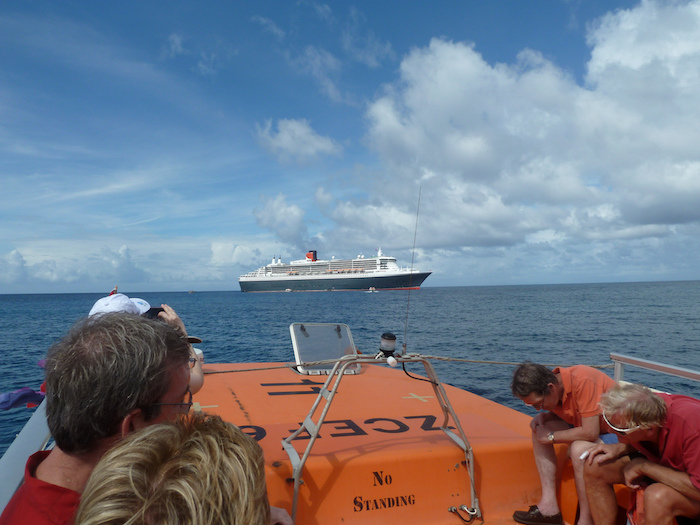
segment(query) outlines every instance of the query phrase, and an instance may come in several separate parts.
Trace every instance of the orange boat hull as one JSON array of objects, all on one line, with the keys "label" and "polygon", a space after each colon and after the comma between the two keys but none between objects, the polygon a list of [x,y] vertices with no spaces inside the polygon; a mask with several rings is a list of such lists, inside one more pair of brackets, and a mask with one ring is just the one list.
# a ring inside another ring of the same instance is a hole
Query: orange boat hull
[{"label": "orange boat hull", "polygon": [[[430,383],[410,378],[400,370],[380,365],[362,365],[362,373],[344,377],[302,472],[303,483],[300,487],[296,523],[310,525],[341,523],[381,524],[394,523],[435,524],[458,524],[462,522],[449,508],[471,507],[469,478],[464,452],[439,427],[445,420]],[[281,441],[297,430],[306,417],[327,376],[301,375],[287,368],[254,370],[280,366],[279,362],[264,364],[207,364],[205,386],[195,397],[195,409],[217,414],[241,427],[258,441],[265,451],[268,493],[271,505],[292,511],[293,489],[291,461],[282,447]],[[533,456],[528,416],[463,390],[445,385],[445,391],[474,451],[475,486],[484,523],[513,523],[512,511],[537,503],[541,490]],[[570,464],[565,456],[565,447],[558,447],[562,476],[561,501],[565,522],[574,523],[577,502]],[[293,444],[301,456],[308,442],[308,434],[304,433]]]}]

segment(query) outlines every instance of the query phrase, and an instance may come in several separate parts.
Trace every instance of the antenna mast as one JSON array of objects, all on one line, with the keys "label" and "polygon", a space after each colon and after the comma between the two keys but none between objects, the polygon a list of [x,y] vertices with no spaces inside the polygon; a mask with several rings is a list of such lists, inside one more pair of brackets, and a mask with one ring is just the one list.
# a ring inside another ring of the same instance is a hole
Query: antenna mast
[{"label": "antenna mast", "polygon": [[407,299],[407,307],[405,325],[404,335],[403,352],[405,354],[407,350],[407,332],[409,313],[410,299],[412,280],[415,251],[417,231],[421,196],[422,186],[419,186],[419,192],[417,208],[416,213],[416,221],[414,231],[414,236],[412,252],[411,267],[411,275],[409,281],[409,287]]}]

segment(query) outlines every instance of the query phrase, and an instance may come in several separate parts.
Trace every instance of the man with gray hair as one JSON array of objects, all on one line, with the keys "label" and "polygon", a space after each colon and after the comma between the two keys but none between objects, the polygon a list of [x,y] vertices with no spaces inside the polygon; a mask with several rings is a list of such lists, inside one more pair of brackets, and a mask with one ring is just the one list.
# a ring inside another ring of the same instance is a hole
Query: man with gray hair
[{"label": "man with gray hair", "polygon": [[[613,525],[616,519],[617,504],[613,485],[623,483],[634,490],[643,490],[642,509],[636,508],[639,523],[672,524],[676,517],[700,518],[700,400],[680,395],[658,394],[641,385],[627,384],[618,386],[603,396],[601,402],[602,413],[610,428],[618,434],[620,443],[598,445],[591,450],[584,469],[586,491],[596,525]],[[632,503],[639,501],[633,496]]]},{"label": "man with gray hair", "polygon": [[83,489],[94,467],[105,452],[126,434],[157,422],[175,419],[179,413],[188,411],[192,403],[189,387],[189,344],[166,324],[125,313],[111,313],[85,319],[77,323],[67,336],[49,350],[46,365],[46,401],[47,421],[56,445],[52,450],[37,452],[28,459],[23,483],[0,516],[0,524],[71,524]]},{"label": "man with gray hair", "polygon": [[[92,316],[77,322],[66,337],[49,350],[46,363],[46,408],[48,425],[56,445],[51,451],[40,451],[31,456],[26,465],[24,482],[8,504],[0,517],[0,525],[72,525],[82,492],[92,471],[106,451],[128,434],[156,423],[175,420],[179,414],[188,412],[193,403],[190,388],[190,346],[186,338],[168,324],[128,313],[120,312]],[[270,507],[270,524],[291,525],[292,521],[285,509]]]}]

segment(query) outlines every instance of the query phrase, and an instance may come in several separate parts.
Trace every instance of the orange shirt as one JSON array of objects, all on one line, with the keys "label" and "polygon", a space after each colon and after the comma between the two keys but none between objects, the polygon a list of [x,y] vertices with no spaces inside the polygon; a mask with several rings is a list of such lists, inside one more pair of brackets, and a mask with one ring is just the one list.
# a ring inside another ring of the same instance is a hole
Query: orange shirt
[{"label": "orange shirt", "polygon": [[[564,391],[561,406],[552,410],[557,416],[575,427],[582,427],[582,419],[602,414],[599,404],[602,394],[613,388],[616,384],[614,380],[600,370],[583,365],[576,365],[568,368],[556,368],[552,371],[556,374],[560,374]],[[607,428],[601,416],[600,420],[601,433]]]}]

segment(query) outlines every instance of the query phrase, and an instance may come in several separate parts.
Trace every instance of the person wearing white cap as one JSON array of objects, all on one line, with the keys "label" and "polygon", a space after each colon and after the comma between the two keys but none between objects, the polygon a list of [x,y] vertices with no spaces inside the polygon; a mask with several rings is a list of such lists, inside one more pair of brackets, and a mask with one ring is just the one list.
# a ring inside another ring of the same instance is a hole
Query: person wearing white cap
[{"label": "person wearing white cap", "polygon": [[188,336],[184,323],[173,308],[165,304],[161,305],[159,312],[155,312],[151,315],[146,315],[151,311],[158,310],[152,308],[148,302],[140,298],[131,298],[121,293],[113,293],[97,300],[89,312],[88,316],[119,312],[131,313],[144,316],[157,317],[173,327],[190,344],[191,356],[191,364],[190,389],[193,394],[199,391],[203,387],[204,377],[202,368],[203,360],[203,354],[201,350],[192,347],[192,343],[202,343],[200,338]]},{"label": "person wearing white cap", "polygon": [[117,293],[98,299],[95,303],[87,316],[92,316],[98,314],[117,312],[133,313],[139,315],[145,314],[151,307],[147,301],[139,298],[131,298],[121,293]]}]

